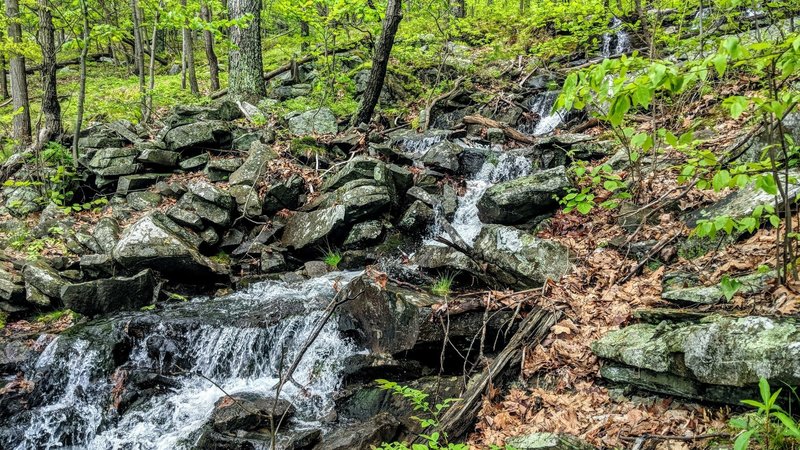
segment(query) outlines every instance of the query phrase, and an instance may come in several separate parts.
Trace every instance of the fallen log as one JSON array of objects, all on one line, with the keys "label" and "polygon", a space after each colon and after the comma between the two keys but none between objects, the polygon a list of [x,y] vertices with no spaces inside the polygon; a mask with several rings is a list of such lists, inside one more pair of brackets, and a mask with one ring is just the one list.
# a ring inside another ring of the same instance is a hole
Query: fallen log
[{"label": "fallen log", "polygon": [[535,145],[539,143],[539,139],[527,135],[515,129],[506,123],[500,122],[478,115],[468,115],[463,118],[463,123],[468,124],[476,124],[484,126],[484,127],[501,129],[507,137],[519,142]]},{"label": "fallen log", "polygon": [[513,367],[518,367],[521,361],[523,348],[531,344],[541,342],[549,332],[550,328],[559,320],[561,313],[542,310],[535,310],[525,318],[507,346],[484,370],[475,380],[471,380],[469,388],[460,400],[445,412],[440,421],[440,429],[445,432],[450,440],[458,439],[466,435],[474,422],[481,407],[484,393],[501,374]]},{"label": "fallen log", "polygon": [[[58,69],[72,65],[76,65],[80,63],[80,58],[73,58],[66,60],[58,61],[56,64],[56,69]],[[109,57],[113,56],[109,53],[98,53],[87,56],[87,61],[98,61],[104,57]],[[42,66],[41,64],[32,66],[26,68],[26,74],[32,74],[38,72],[42,70]]]}]

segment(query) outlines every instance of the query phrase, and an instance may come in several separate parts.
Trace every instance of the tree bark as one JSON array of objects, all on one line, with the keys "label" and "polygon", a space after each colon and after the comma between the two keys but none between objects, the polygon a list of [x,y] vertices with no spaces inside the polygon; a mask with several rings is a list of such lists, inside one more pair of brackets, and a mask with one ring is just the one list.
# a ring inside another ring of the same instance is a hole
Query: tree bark
[{"label": "tree bark", "polygon": [[142,118],[145,123],[149,122],[152,116],[153,106],[154,77],[155,71],[155,57],[158,34],[158,28],[160,17],[160,10],[163,8],[164,0],[160,0],[158,9],[155,11],[153,19],[153,29],[150,44],[150,54],[148,74],[149,86],[146,94],[145,105],[146,115]]},{"label": "tree bark", "polygon": [[308,49],[309,43],[307,39],[310,35],[310,27],[307,21],[300,21],[300,34],[302,38],[301,48],[301,52],[305,53]]},{"label": "tree bark", "polygon": [[42,99],[42,111],[44,118],[44,127],[39,134],[37,145],[40,148],[50,141],[55,139],[62,134],[61,109],[57,94],[56,69],[55,32],[48,0],[38,0],[39,12],[39,39],[42,55],[42,65],[41,73],[43,90]]},{"label": "tree bark", "polygon": [[[190,92],[194,95],[199,95],[199,89],[197,81],[194,54],[194,32],[190,27],[188,15],[185,19],[182,31],[182,49],[184,56],[186,75],[187,75]],[[184,13],[186,13],[186,8],[187,0],[181,0],[181,3],[184,8]]]},{"label": "tree bark", "polygon": [[78,161],[78,145],[83,117],[86,87],[86,61],[88,52],[89,40],[89,30],[88,13],[86,0],[79,0],[83,25],[82,36],[82,45],[80,57],[80,70],[79,89],[77,103],[76,119],[72,147],[73,164],[77,167]]},{"label": "tree bark", "polygon": [[229,95],[235,100],[241,100],[256,103],[266,95],[265,86],[263,79],[263,66],[261,48],[261,29],[260,22],[261,0],[227,0],[229,18],[233,20],[239,19],[248,14],[252,15],[249,26],[245,28],[237,26],[230,27],[230,37],[233,47],[229,53]]},{"label": "tree bark", "polygon": [[402,0],[388,0],[386,14],[382,26],[382,32],[374,51],[371,70],[366,89],[362,97],[358,110],[353,118],[352,123],[356,125],[363,123],[369,124],[380,96],[385,80],[389,59],[398,27],[402,18]]},{"label": "tree bark", "polygon": [[466,0],[455,0],[452,5],[452,9],[453,15],[457,18],[462,18],[466,17]]},{"label": "tree bark", "polygon": [[[0,51],[0,98],[5,99],[9,98],[8,81],[6,69],[6,64],[5,55]],[[2,29],[0,32],[0,39],[2,39],[3,35]]]},{"label": "tree bark", "polygon": [[[31,125],[28,94],[27,78],[25,68],[25,57],[12,52],[10,60],[10,71],[12,102],[14,110],[20,112],[14,115],[12,123],[12,136],[21,147],[30,143],[31,135]],[[19,5],[18,0],[5,0],[7,18],[9,22],[8,27],[8,36],[14,44],[22,44],[22,29],[19,20]]]},{"label": "tree bark", "polygon": [[141,29],[141,11],[139,7],[138,0],[130,0],[130,4],[132,13],[134,44],[134,62],[136,70],[138,76],[139,88],[141,99],[141,112],[143,120],[147,114],[147,110],[145,86],[145,71],[144,58],[143,39]]},{"label": "tree bark", "polygon": [[[203,32],[204,45],[209,67],[211,90],[215,92],[220,89],[219,76],[219,65],[217,56],[214,49],[214,35],[210,30],[206,29]],[[201,19],[209,23],[212,21],[212,13],[207,3],[203,3],[201,7]]]}]

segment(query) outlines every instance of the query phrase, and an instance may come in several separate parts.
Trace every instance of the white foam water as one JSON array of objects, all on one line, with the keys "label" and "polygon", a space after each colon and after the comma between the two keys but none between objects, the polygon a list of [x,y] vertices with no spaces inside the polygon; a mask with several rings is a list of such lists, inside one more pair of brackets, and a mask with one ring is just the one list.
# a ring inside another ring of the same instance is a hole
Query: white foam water
[{"label": "white foam water", "polygon": [[611,32],[603,34],[602,41],[601,55],[605,58],[625,53],[630,50],[630,36],[623,26],[623,22],[618,18],[614,16],[609,28]]},{"label": "white foam water", "polygon": [[523,124],[519,127],[519,131],[535,136],[540,136],[548,134],[554,131],[564,120],[566,113],[564,110],[554,110],[553,108],[561,91],[548,91],[537,95],[529,103],[530,112],[536,113],[539,119],[536,121]]},{"label": "white foam water", "polygon": [[[291,364],[323,314],[321,308],[334,294],[334,278],[329,276],[291,285],[274,282],[258,283],[225,299],[208,299],[200,301],[246,302],[253,307],[267,308],[280,302],[296,300],[309,306],[305,314],[295,315],[265,327],[204,325],[188,330],[163,322],[134,344],[127,369],[158,372],[167,369],[170,363],[151,355],[148,344],[168,340],[181,343],[174,350],[185,363],[176,379],[178,384],[169,392],[152,397],[118,416],[107,406],[112,382],[101,370],[102,356],[85,340],[74,341],[70,350],[75,356],[67,361],[54,357],[60,339],[55,340],[43,351],[35,365],[37,372],[44,373],[54,365],[65,364],[61,393],[50,404],[33,411],[24,439],[15,446],[16,450],[50,449],[68,446],[90,449],[170,449],[193,448],[201,429],[208,420],[218,399],[224,395],[248,392],[270,397],[274,395],[281,372]],[[306,352],[293,377],[300,387],[290,382],[284,385],[281,396],[296,406],[296,421],[314,423],[333,409],[333,395],[339,386],[344,360],[359,351],[353,344],[341,338],[334,322],[330,320]],[[346,274],[344,283],[355,275]]]}]

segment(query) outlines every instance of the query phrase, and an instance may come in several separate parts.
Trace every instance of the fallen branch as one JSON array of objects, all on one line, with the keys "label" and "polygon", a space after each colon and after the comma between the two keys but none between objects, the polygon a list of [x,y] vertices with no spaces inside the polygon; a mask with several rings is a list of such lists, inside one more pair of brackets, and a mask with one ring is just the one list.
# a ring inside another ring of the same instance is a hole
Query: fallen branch
[{"label": "fallen branch", "polygon": [[459,88],[461,82],[463,81],[464,77],[462,76],[457,79],[454,84],[453,88],[449,91],[434,98],[426,108],[425,120],[422,126],[422,130],[423,132],[427,131],[429,126],[431,117],[431,113],[433,109],[438,102],[447,98],[454,94]]},{"label": "fallen branch", "polygon": [[663,240],[653,247],[648,254],[639,261],[638,264],[616,283],[617,285],[621,285],[629,280],[645,266],[649,260],[663,249],[667,245],[682,235],[679,231],[672,236],[668,238]]},{"label": "fallen branch", "polygon": [[561,313],[542,310],[537,310],[530,313],[521,323],[518,329],[507,346],[484,370],[473,382],[463,397],[444,413],[440,421],[440,429],[447,434],[450,439],[458,439],[467,433],[475,419],[481,407],[484,393],[507,368],[518,366],[521,360],[523,348],[533,343],[538,343],[548,334],[551,327],[559,320]]},{"label": "fallen branch", "polygon": [[539,140],[535,138],[522,133],[505,123],[496,121],[479,115],[468,115],[463,118],[463,123],[468,124],[476,124],[484,126],[484,127],[501,129],[507,137],[519,142],[535,145],[539,143]]},{"label": "fallen branch", "polygon": [[[58,69],[72,65],[76,65],[80,62],[79,58],[74,58],[67,60],[63,60],[56,63],[56,69]],[[87,56],[87,61],[91,61],[95,62],[100,60],[101,58],[113,56],[109,53],[99,53]],[[42,70],[42,66],[40,63],[39,65],[31,66],[26,68],[26,74],[31,74]]]}]

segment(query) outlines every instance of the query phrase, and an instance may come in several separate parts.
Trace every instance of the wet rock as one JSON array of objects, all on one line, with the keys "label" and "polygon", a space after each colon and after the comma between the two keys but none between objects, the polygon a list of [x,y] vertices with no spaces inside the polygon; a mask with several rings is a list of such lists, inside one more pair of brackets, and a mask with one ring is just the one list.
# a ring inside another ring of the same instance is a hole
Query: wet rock
[{"label": "wet rock", "polygon": [[35,353],[31,347],[24,340],[11,340],[0,342],[0,374],[11,374],[17,372],[25,362],[32,358]]},{"label": "wet rock", "polygon": [[324,208],[338,205],[345,206],[345,224],[352,224],[368,218],[374,217],[387,210],[392,201],[389,187],[374,180],[366,179],[358,179],[346,183],[334,192],[326,194],[314,204]]},{"label": "wet rock", "polygon": [[197,249],[201,240],[198,236],[181,227],[160,212],[154,212],[140,219],[125,230],[112,253],[115,260],[124,267],[134,271],[149,268],[179,278],[201,283],[210,281],[208,277],[228,273],[227,268],[220,266],[199,253]]},{"label": "wet rock", "polygon": [[183,152],[192,149],[223,149],[229,147],[232,141],[231,127],[226,122],[220,121],[204,121],[188,124],[169,129],[164,136],[164,141],[170,150],[178,152]]},{"label": "wet rock", "polygon": [[343,205],[333,206],[333,207],[320,209],[309,213],[303,212],[297,212],[289,219],[284,229],[281,241],[283,246],[297,249],[301,249],[320,242],[344,224],[346,209]]},{"label": "wet rock", "polygon": [[32,263],[25,266],[23,270],[23,276],[26,285],[26,289],[33,287],[48,297],[56,299],[60,298],[60,290],[67,282],[54,269],[47,265],[42,263]]},{"label": "wet rock", "polygon": [[524,288],[529,288],[541,286],[549,279],[558,280],[572,269],[569,259],[569,252],[567,248],[556,242],[537,238],[533,235],[509,226],[495,225],[488,225],[483,227],[474,244],[474,250],[477,256],[488,263],[487,271],[495,276],[500,282]]},{"label": "wet rock", "polygon": [[381,221],[375,220],[355,224],[348,235],[343,245],[347,249],[363,248],[378,242],[383,233],[383,225]]},{"label": "wet rock", "polygon": [[518,450],[591,450],[595,448],[591,445],[571,435],[560,433],[538,432],[529,434],[512,437],[506,440],[506,445],[514,448]]},{"label": "wet rock", "polygon": [[80,268],[83,273],[90,278],[110,277],[114,275],[114,262],[112,257],[108,254],[93,254],[91,255],[83,255],[80,260]]},{"label": "wet rock", "polygon": [[380,445],[384,442],[391,442],[397,434],[400,424],[393,416],[387,413],[381,413],[366,422],[343,426],[339,427],[327,435],[323,436],[322,441],[314,447],[314,450],[342,450],[365,449]]},{"label": "wet rock", "polygon": [[270,147],[259,142],[253,142],[249,150],[247,158],[241,166],[228,178],[231,185],[237,185],[241,184],[246,185],[253,186],[264,173],[268,162],[277,156]]},{"label": "wet rock", "polygon": [[328,272],[330,268],[325,262],[321,261],[307,261],[304,265],[304,272],[309,278],[313,278],[325,276]]},{"label": "wet rock", "polygon": [[443,141],[436,144],[427,151],[422,158],[422,162],[427,166],[454,173],[459,171],[459,157],[462,152],[461,147],[449,141]]},{"label": "wet rock", "polygon": [[284,257],[282,253],[276,252],[262,252],[261,257],[260,264],[260,268],[263,273],[273,273],[285,270],[286,266],[286,262]]},{"label": "wet rock", "polygon": [[412,261],[421,268],[428,269],[452,269],[456,271],[463,271],[479,275],[482,271],[476,262],[463,253],[444,245],[423,245],[414,255]]},{"label": "wet rock", "polygon": [[496,184],[488,189],[481,198],[477,205],[481,221],[485,223],[515,224],[524,222],[538,216],[552,211],[556,208],[558,203],[556,196],[562,196],[571,184],[563,165],[552,169],[543,170],[532,175]]},{"label": "wet rock", "polygon": [[435,215],[433,209],[420,200],[415,200],[403,214],[397,224],[397,228],[409,232],[417,232],[425,229],[428,225],[434,221]]},{"label": "wet rock", "polygon": [[756,385],[760,377],[768,378],[772,382],[793,385],[800,381],[800,330],[793,322],[754,316],[741,318],[710,316],[699,323],[659,324],[635,324],[607,334],[592,345],[593,352],[598,356],[634,367],[660,373],[665,373],[711,385],[736,386]]},{"label": "wet rock", "polygon": [[322,187],[322,191],[333,191],[352,181],[363,179],[377,179],[381,177],[380,173],[385,170],[385,164],[378,160],[370,157],[360,156],[352,159],[333,175],[326,178]]},{"label": "wet rock", "polygon": [[339,131],[336,119],[331,110],[327,108],[321,108],[317,110],[311,110],[300,113],[291,113],[287,116],[289,129],[292,134],[297,135],[322,134],[335,134]]},{"label": "wet rock", "polygon": [[148,268],[131,277],[118,277],[103,279],[81,283],[64,285],[61,289],[61,298],[67,308],[84,315],[91,316],[123,310],[136,309],[154,302],[158,294],[158,284],[152,272]]},{"label": "wet rock", "polygon": [[51,299],[39,289],[31,285],[26,285],[25,294],[26,301],[30,304],[40,307],[48,307],[52,306]]},{"label": "wet rock", "polygon": [[221,432],[229,432],[239,430],[251,431],[269,425],[272,418],[276,421],[289,419],[294,413],[294,408],[288,401],[251,393],[239,393],[231,396],[224,396],[217,400],[210,421],[214,429]]}]

